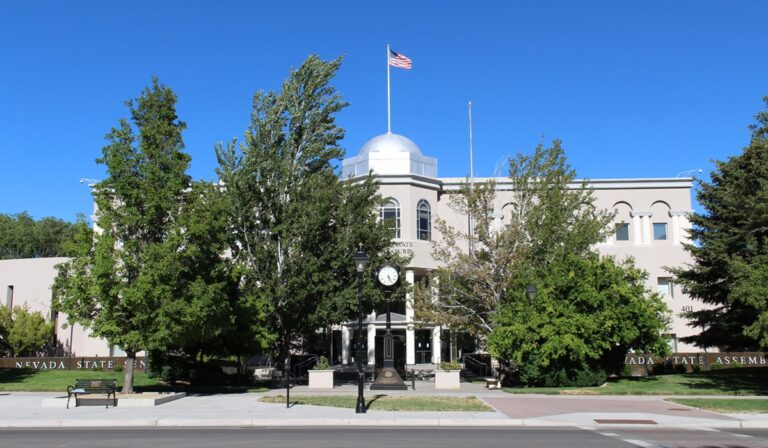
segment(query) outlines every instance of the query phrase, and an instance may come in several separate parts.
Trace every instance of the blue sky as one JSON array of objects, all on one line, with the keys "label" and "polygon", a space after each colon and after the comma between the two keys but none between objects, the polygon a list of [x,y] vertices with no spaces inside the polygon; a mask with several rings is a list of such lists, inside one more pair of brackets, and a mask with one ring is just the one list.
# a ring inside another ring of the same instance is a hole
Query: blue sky
[{"label": "blue sky", "polygon": [[386,131],[386,44],[414,60],[413,71],[392,69],[392,129],[414,140],[425,154],[438,158],[440,176],[468,175],[467,101],[472,100],[476,176],[492,175],[500,159],[518,152],[528,152],[542,140],[562,139],[570,161],[581,178],[672,177],[685,170],[703,168],[705,177],[712,167],[711,160],[738,154],[748,141],[747,127],[768,93],[765,22],[768,2],[762,1],[499,1],[279,2],[118,2],[50,1],[6,2],[0,8],[0,156],[4,188],[0,200],[0,213],[30,212],[34,217],[54,216],[73,221],[77,213],[91,213],[91,198],[80,178],[102,178],[105,170],[94,162],[105,143],[103,137],[127,112],[124,101],[137,96],[155,74],[179,95],[178,114],[189,125],[184,140],[193,159],[190,173],[197,179],[214,179],[216,162],[213,143],[241,137],[248,124],[254,91],[277,89],[290,70],[313,52],[327,59],[344,54],[344,64],[334,84],[350,105],[338,118],[347,133],[343,145],[351,156],[370,138]]}]

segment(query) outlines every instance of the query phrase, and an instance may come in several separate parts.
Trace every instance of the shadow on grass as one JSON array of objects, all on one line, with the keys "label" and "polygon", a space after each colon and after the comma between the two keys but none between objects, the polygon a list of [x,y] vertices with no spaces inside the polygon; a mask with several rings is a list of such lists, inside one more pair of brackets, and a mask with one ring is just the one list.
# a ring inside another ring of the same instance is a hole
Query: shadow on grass
[{"label": "shadow on grass", "polygon": [[376,401],[387,396],[388,395],[382,394],[378,394],[376,395],[366,403],[366,410],[369,410],[372,404]]},{"label": "shadow on grass", "polygon": [[682,381],[681,384],[685,385],[692,389],[702,389],[719,390],[736,395],[768,395],[768,367],[756,367],[750,368],[723,369],[684,375],[684,378],[689,381]]},{"label": "shadow on grass", "polygon": [[36,371],[32,369],[4,369],[0,369],[0,383],[10,383],[21,382],[35,375]]}]

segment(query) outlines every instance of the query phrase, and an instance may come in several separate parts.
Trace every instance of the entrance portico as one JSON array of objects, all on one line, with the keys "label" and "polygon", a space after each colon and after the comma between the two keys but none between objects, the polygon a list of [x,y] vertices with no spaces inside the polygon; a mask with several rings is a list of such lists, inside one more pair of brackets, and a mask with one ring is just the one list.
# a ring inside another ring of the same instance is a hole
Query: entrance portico
[{"label": "entrance portico", "polygon": [[[438,365],[441,361],[441,332],[439,326],[427,325],[416,329],[413,321],[408,322],[407,315],[392,312],[391,317],[391,325],[393,337],[395,358],[395,367],[399,370],[408,370],[421,365]],[[367,355],[366,363],[371,367],[382,367],[383,336],[386,331],[386,313],[378,314],[372,313],[364,321],[364,351]],[[341,360],[343,365],[354,365],[354,346],[356,322],[348,322],[342,325],[342,353]]]}]

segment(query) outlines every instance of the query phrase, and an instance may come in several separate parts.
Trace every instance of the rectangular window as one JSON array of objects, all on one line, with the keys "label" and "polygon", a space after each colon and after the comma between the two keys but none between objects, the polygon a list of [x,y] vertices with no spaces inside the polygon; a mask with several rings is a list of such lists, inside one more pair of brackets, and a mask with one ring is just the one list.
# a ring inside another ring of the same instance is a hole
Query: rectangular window
[{"label": "rectangular window", "polygon": [[670,298],[674,297],[673,292],[673,286],[672,279],[668,277],[659,277],[657,280],[657,289],[660,294],[665,297],[670,297]]},{"label": "rectangular window", "polygon": [[14,286],[12,285],[8,285],[7,288],[6,307],[7,305],[8,310],[12,310],[13,306]]},{"label": "rectangular window", "polygon": [[653,226],[654,240],[666,240],[667,238],[667,224],[665,223],[653,223]]},{"label": "rectangular window", "polygon": [[617,223],[615,226],[615,233],[617,241],[629,241],[629,223]]}]

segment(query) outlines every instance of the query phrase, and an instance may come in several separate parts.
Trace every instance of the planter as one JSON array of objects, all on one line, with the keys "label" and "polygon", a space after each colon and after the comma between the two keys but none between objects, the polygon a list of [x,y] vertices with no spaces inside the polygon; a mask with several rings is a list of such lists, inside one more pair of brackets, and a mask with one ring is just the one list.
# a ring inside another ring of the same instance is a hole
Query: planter
[{"label": "planter", "polygon": [[334,370],[309,370],[309,389],[332,389],[334,385]]},{"label": "planter", "polygon": [[435,389],[460,389],[460,370],[435,370]]}]

